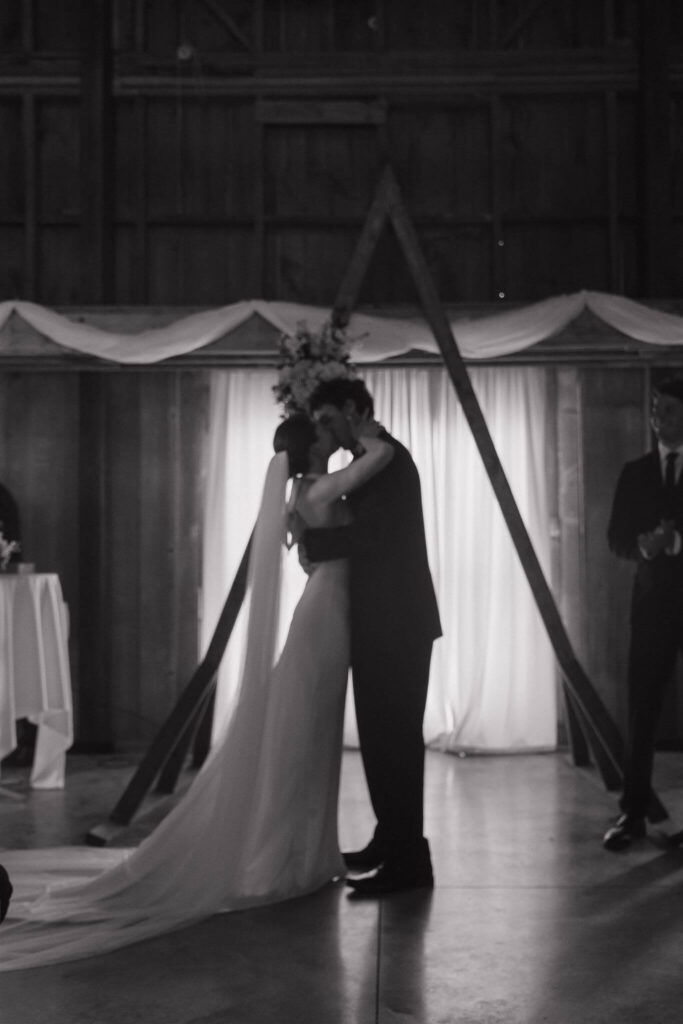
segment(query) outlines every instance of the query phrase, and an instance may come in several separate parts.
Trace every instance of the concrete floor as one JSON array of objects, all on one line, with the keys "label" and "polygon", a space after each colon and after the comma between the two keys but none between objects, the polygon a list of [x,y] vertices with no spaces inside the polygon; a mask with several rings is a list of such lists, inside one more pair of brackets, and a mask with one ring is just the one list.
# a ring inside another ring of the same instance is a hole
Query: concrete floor
[{"label": "concrete floor", "polygon": [[[683,851],[668,851],[657,832],[623,855],[604,852],[599,841],[616,804],[593,773],[575,770],[564,754],[460,758],[430,752],[427,769],[427,831],[431,839],[437,886],[432,893],[412,892],[378,902],[353,902],[342,885],[334,885],[312,896],[273,907],[218,916],[196,926],[104,956],[71,964],[0,976],[0,1024],[347,1024],[679,1024],[683,1018]],[[64,793],[30,793],[25,769],[3,770],[2,785],[22,799],[0,796],[0,827],[3,847],[29,847],[81,842],[88,829],[103,820],[121,793],[135,762],[124,757],[91,758],[71,756]],[[343,844],[365,843],[371,824],[358,754],[347,752],[344,761],[340,821]],[[671,831],[683,826],[683,754],[660,754],[657,767],[657,789],[672,814]],[[163,806],[116,842],[123,846],[139,839],[163,811]]]}]

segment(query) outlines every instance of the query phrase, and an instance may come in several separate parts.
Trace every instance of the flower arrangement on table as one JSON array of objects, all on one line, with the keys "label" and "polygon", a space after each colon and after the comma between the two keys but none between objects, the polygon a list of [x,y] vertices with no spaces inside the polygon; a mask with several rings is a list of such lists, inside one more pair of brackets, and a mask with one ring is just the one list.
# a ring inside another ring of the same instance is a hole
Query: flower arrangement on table
[{"label": "flower arrangement on table", "polygon": [[16,540],[7,541],[0,528],[0,571],[5,571],[7,568],[13,554],[20,551],[20,545]]},{"label": "flower arrangement on table", "polygon": [[326,321],[318,334],[311,330],[305,321],[299,321],[294,335],[282,334],[279,341],[278,382],[272,387],[276,400],[284,406],[284,416],[299,412],[308,413],[308,400],[320,382],[340,378],[352,379],[357,373],[350,359],[350,342],[344,329],[333,325],[331,321]]}]

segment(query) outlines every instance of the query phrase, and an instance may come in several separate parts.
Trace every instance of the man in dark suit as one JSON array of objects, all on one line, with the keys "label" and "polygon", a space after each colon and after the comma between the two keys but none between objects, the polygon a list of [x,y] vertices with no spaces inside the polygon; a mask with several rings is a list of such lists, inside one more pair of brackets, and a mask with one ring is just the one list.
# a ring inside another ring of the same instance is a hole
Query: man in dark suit
[{"label": "man in dark suit", "polygon": [[[434,885],[429,847],[423,832],[424,745],[422,729],[433,641],[441,634],[438,610],[427,558],[419,475],[409,452],[383,429],[377,435],[394,447],[394,456],[382,471],[347,497],[352,514],[352,525],[326,530],[309,529],[303,537],[305,554],[313,562],[348,556],[350,565],[351,662],[360,746],[370,797],[378,824],[373,837],[365,849],[343,854],[348,870],[367,873],[377,868],[375,875],[347,880],[359,895],[375,896],[399,890]],[[358,450],[354,426],[374,416],[373,400],[361,380],[336,380],[320,384],[309,402],[313,416],[346,450]]]},{"label": "man in dark suit", "polygon": [[658,442],[655,450],[623,466],[617,485],[608,530],[608,542],[613,553],[637,563],[631,605],[631,629],[628,668],[629,713],[624,785],[620,805],[622,814],[604,836],[603,845],[610,850],[622,850],[647,833],[645,821],[649,805],[657,728],[666,688],[672,676],[679,650],[683,649],[683,414],[683,379],[670,378],[658,385],[653,398],[651,425]]}]

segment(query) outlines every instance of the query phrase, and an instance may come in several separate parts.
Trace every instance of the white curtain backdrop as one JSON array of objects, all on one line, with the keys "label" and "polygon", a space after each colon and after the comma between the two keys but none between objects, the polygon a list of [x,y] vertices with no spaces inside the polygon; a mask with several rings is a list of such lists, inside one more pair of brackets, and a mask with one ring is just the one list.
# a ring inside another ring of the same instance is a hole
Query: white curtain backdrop
[{"label": "white curtain backdrop", "polygon": [[[425,725],[426,742],[441,749],[493,751],[553,748],[556,741],[556,705],[554,657],[528,585],[449,378],[443,368],[403,369],[368,370],[363,376],[375,398],[377,417],[411,450],[421,475],[429,557],[443,620],[444,637],[435,644]],[[258,498],[280,412],[271,395],[274,370],[215,370],[212,375],[209,458],[205,520],[203,650],[209,641],[256,516]],[[499,454],[539,558],[547,574],[549,551],[545,481],[545,372],[537,368],[477,368],[470,374]],[[225,723],[240,670],[243,624],[239,621],[221,668],[215,729]],[[281,639],[305,578],[292,551],[286,558],[280,634]],[[357,744],[352,700],[348,701],[345,743]]]}]

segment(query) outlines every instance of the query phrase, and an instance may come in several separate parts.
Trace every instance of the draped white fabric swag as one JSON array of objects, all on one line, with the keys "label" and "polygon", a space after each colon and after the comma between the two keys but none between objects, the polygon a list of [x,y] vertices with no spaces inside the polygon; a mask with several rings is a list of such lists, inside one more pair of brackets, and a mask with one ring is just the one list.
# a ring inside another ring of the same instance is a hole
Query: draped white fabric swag
[{"label": "draped white fabric swag", "polygon": [[[69,350],[124,364],[152,364],[204,348],[258,314],[278,331],[293,335],[298,322],[305,319],[311,329],[318,332],[331,313],[327,308],[290,303],[247,300],[195,313],[160,327],[125,334],[101,328],[87,319],[97,320],[97,311],[81,314],[78,322],[47,308],[21,300],[0,301],[0,330],[12,314],[18,315],[41,334]],[[614,328],[632,338],[651,344],[683,345],[683,317],[652,308],[621,296],[589,291],[552,297],[511,311],[475,318],[461,316],[451,320],[451,327],[462,356],[471,359],[493,358],[520,351],[556,334],[587,309]],[[439,350],[428,324],[419,316],[392,317],[353,313],[349,326],[352,360],[357,363],[378,362],[413,349],[437,354]]]},{"label": "draped white fabric swag", "polygon": [[[375,398],[377,417],[411,450],[420,471],[430,561],[443,620],[444,637],[435,644],[424,735],[429,745],[448,750],[470,749],[487,751],[550,748],[556,743],[556,703],[554,657],[528,584],[448,375],[442,368],[400,369],[368,370],[363,376]],[[213,371],[211,392],[210,443],[205,520],[203,644],[206,648],[255,520],[261,484],[272,450],[272,436],[280,417],[270,389],[275,377],[274,370]],[[545,573],[550,555],[545,481],[545,372],[537,368],[479,368],[471,371],[472,380],[507,475]],[[217,730],[226,722],[239,675],[244,625],[239,621],[221,669],[216,721]],[[305,579],[293,551],[286,555],[280,639]],[[357,744],[352,700],[348,700],[345,738],[347,745]]]}]

